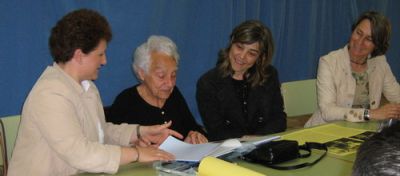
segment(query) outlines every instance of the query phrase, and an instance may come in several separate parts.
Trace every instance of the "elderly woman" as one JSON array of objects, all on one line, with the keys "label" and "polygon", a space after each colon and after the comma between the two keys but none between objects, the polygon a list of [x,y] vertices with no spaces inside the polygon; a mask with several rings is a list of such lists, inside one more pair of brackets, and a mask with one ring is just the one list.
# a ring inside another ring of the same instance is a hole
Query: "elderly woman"
[{"label": "elderly woman", "polygon": [[[352,26],[352,33],[350,37],[349,42],[344,48],[334,51],[322,57],[319,62],[317,81],[318,109],[304,126],[308,127],[339,120],[344,120],[352,122],[364,122],[370,119],[379,120],[383,120],[391,118],[399,118],[400,110],[400,92],[400,87],[389,66],[384,55],[389,47],[389,42],[391,29],[390,24],[386,17],[376,12],[364,12]],[[382,93],[390,103],[380,107],[381,98]]]},{"label": "elderly woman", "polygon": [[172,120],[171,129],[175,130],[185,136],[184,141],[193,144],[204,143],[208,141],[204,134],[202,127],[197,124],[188,107],[188,106],[179,90],[176,86],[176,81],[179,57],[175,43],[167,37],[161,36],[151,36],[147,41],[136,49],[132,66],[140,83],[123,91],[118,95],[107,114],[107,120],[116,124],[125,123],[132,123],[144,125],[149,125],[162,124]]},{"label": "elderly woman", "polygon": [[280,132],[286,130],[286,115],[283,109],[283,101],[281,93],[277,70],[271,64],[274,48],[271,31],[259,21],[246,21],[235,28],[230,36],[230,40],[227,48],[221,50],[216,67],[207,72],[198,80],[196,96],[199,110],[206,128],[208,132],[210,140],[220,140],[230,138],[236,138],[257,135],[263,135]]},{"label": "elderly woman", "polygon": [[157,126],[121,125],[115,125],[105,122],[103,109],[98,90],[92,80],[97,79],[99,68],[106,63],[106,47],[112,36],[110,27],[106,19],[95,11],[84,9],[71,12],[63,17],[52,29],[49,41],[49,45],[54,62],[52,66],[47,67],[35,84],[28,96],[23,107],[21,122],[15,146],[9,167],[9,175],[38,175],[42,176],[67,175],[74,175],[80,172],[99,172],[114,173],[118,171],[119,165],[137,161],[144,162],[159,160],[173,160],[173,156],[152,146],[148,147],[135,146],[140,140],[142,144],[149,143],[160,144],[169,135],[182,136],[167,128],[171,123]]}]

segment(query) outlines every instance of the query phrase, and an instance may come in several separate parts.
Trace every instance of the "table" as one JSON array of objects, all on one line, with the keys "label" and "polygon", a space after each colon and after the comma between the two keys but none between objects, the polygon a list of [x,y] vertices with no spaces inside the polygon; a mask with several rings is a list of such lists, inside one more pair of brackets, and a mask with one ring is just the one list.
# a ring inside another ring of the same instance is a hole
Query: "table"
[{"label": "table", "polygon": [[[342,157],[335,157],[328,154],[327,156],[323,158],[320,162],[311,167],[307,167],[299,169],[286,171],[276,170],[269,168],[265,167],[261,165],[249,163],[238,159],[233,161],[239,165],[256,171],[265,174],[269,176],[311,176],[315,175],[334,176],[346,176],[351,175],[352,168],[355,157],[355,154],[349,155]],[[121,176],[148,176],[157,175],[157,173],[152,167],[151,163],[146,164],[140,163],[133,163],[121,167],[116,175]],[[373,121],[366,123],[355,123],[343,121],[335,122],[335,124],[346,127],[362,129],[376,131],[378,123]],[[110,174],[94,174],[84,173],[79,175],[82,176],[109,175]],[[314,154],[306,161],[312,161],[320,155],[318,154]],[[296,130],[284,132],[277,135],[288,134]],[[294,161],[288,164],[294,164],[300,161]]]}]

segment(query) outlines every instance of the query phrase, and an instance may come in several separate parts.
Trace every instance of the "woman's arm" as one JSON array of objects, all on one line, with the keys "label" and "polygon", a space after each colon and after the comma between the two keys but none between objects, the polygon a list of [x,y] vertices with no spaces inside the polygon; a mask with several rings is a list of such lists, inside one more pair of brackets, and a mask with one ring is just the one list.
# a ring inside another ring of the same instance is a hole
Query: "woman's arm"
[{"label": "woman's arm", "polygon": [[265,107],[263,108],[269,109],[270,114],[266,114],[265,116],[268,117],[268,121],[267,121],[265,126],[261,129],[259,130],[263,131],[263,134],[269,134],[281,132],[286,130],[286,114],[284,111],[284,104],[282,95],[280,87],[281,87],[277,70],[273,67],[271,65],[271,74],[268,82],[269,82],[267,86],[269,87],[267,91],[271,92],[271,99],[263,101],[270,101],[270,103],[266,103],[266,104],[272,106],[270,107]]},{"label": "woman's arm", "polygon": [[227,128],[226,122],[222,116],[221,103],[223,102],[218,101],[217,92],[218,94],[218,88],[215,83],[210,80],[210,75],[206,75],[201,77],[198,81],[197,85],[196,96],[198,108],[202,118],[204,124],[207,130],[209,140],[218,140],[230,138],[233,136],[238,137],[242,137],[238,133],[236,129],[231,128]]}]

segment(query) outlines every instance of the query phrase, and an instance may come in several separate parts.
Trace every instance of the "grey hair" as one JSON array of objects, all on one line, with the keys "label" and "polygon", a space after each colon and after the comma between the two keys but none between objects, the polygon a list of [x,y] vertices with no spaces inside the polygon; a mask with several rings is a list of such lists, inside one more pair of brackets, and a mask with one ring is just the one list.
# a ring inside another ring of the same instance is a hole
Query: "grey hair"
[{"label": "grey hair", "polygon": [[364,141],[357,151],[357,155],[353,167],[353,176],[399,176],[400,174],[400,122],[395,123],[390,126],[385,128],[380,132],[375,134],[371,137]]},{"label": "grey hair", "polygon": [[177,66],[179,62],[179,55],[178,53],[176,44],[169,38],[164,36],[161,36],[151,35],[145,43],[141,44],[135,51],[134,55],[133,56],[133,60],[132,67],[138,79],[141,81],[139,78],[139,69],[143,69],[147,74],[150,65],[151,57],[150,57],[152,52],[161,52],[168,55],[169,56],[173,57],[176,62]]}]

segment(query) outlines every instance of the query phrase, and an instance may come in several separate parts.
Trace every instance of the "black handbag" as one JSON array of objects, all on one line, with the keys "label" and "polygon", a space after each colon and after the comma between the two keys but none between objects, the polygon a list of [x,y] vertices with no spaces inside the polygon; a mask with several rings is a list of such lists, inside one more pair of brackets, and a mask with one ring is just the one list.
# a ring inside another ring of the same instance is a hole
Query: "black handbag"
[{"label": "black handbag", "polygon": [[[297,141],[289,140],[282,140],[278,141],[272,141],[261,145],[249,153],[241,157],[245,160],[254,163],[258,163],[271,168],[282,170],[291,170],[313,165],[320,161],[326,154],[328,149],[325,144],[318,143],[314,142],[307,142],[303,145],[299,146]],[[317,149],[325,151],[320,157],[311,163],[307,162],[295,165],[289,166],[278,166],[278,164],[295,159],[300,158],[305,158],[311,156],[311,149]],[[301,155],[300,150],[307,151]]]}]

